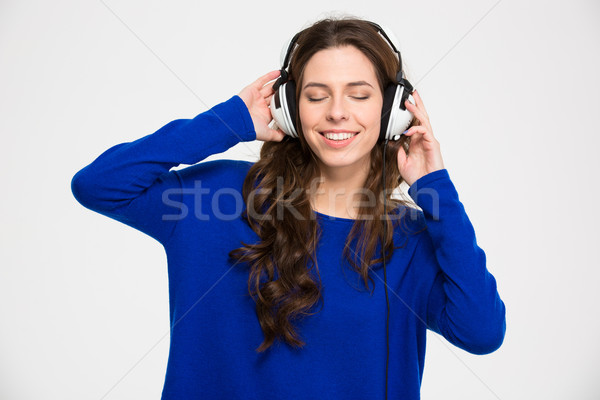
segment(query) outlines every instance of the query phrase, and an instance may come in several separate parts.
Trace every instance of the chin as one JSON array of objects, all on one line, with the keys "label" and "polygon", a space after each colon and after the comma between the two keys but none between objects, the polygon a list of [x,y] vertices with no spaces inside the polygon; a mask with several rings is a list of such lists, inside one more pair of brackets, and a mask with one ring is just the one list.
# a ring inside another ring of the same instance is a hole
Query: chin
[{"label": "chin", "polygon": [[333,156],[329,155],[325,155],[322,157],[317,154],[317,157],[321,166],[331,169],[344,168],[359,168],[364,165],[370,165],[370,152],[361,157],[345,153]]}]

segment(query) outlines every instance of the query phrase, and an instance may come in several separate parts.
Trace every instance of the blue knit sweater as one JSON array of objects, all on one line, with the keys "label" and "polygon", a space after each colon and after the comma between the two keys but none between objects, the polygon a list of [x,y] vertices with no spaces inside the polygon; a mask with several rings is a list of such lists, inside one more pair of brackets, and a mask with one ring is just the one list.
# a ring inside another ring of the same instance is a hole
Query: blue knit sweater
[{"label": "blue knit sweater", "polygon": [[[263,339],[252,298],[247,293],[248,268],[227,258],[229,251],[259,239],[240,215],[245,206],[240,191],[251,162],[227,160],[198,163],[210,155],[222,152],[240,142],[256,140],[252,119],[243,101],[236,96],[193,118],[172,121],[154,133],[134,141],[112,146],[72,178],[72,192],[81,205],[149,234],[164,246],[168,261],[171,333],[169,357],[162,399],[380,399],[384,397],[386,345],[385,323],[386,305],[382,268],[373,268],[374,292],[370,293],[342,257],[343,245],[354,221],[315,213],[322,232],[316,255],[323,289],[320,311],[295,323],[306,345],[299,350],[277,340],[264,354],[255,351]],[[410,187],[409,194],[422,209],[405,213],[405,229],[396,229],[394,241],[403,248],[396,249],[386,265],[390,307],[389,399],[418,399],[424,366],[426,329],[435,331],[460,348],[477,355],[492,352],[502,344],[505,330],[505,307],[498,294],[494,277],[487,271],[485,253],[476,243],[475,233],[446,169],[423,176]],[[188,164],[187,169],[169,170],[180,164]]]}]

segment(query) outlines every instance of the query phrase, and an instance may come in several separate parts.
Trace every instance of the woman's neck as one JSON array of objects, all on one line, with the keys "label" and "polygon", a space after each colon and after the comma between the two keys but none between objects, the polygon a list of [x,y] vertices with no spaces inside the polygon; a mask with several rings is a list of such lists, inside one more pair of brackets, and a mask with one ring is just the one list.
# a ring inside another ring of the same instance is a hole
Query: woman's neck
[{"label": "woman's neck", "polygon": [[313,210],[323,214],[342,218],[357,219],[362,197],[361,194],[365,191],[364,186],[369,172],[368,168],[368,164],[365,163],[360,165],[352,165],[332,168],[332,167],[321,166],[321,175],[311,185],[309,189],[309,194]]}]

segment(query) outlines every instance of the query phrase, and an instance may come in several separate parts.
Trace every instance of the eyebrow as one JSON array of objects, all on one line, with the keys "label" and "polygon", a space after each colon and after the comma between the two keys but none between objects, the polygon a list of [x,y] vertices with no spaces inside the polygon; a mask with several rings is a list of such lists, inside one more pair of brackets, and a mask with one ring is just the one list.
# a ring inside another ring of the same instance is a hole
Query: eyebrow
[{"label": "eyebrow", "polygon": [[[373,88],[373,86],[367,82],[363,80],[364,81],[360,81],[350,82],[345,85],[348,87],[365,86],[365,85],[370,87]],[[303,90],[309,87],[329,88],[329,86],[325,84],[316,82],[308,82],[303,88]]]}]

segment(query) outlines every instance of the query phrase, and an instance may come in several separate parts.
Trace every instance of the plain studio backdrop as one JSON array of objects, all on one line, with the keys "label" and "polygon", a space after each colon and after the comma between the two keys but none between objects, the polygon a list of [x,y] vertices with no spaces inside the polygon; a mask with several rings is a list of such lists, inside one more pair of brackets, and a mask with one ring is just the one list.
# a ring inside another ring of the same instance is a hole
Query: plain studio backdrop
[{"label": "plain studio backdrop", "polygon": [[[0,124],[1,140],[0,399],[159,399],[167,363],[169,322],[166,258],[162,246],[143,233],[81,207],[70,193],[71,177],[109,147],[148,135],[174,119],[191,118],[235,94],[262,74],[279,67],[280,48],[291,35],[322,16],[343,12],[383,23],[398,36],[410,80],[419,89],[441,147],[445,165],[459,192],[507,308],[507,330],[504,345],[490,356],[472,356],[429,332],[422,392],[423,399],[599,399],[600,323],[598,305],[598,144],[600,7],[596,1],[556,1],[476,0],[415,2],[339,1],[210,3],[178,1],[59,0],[54,2],[4,0],[0,2]],[[225,153],[210,157],[256,160],[261,142],[242,143]]]}]

